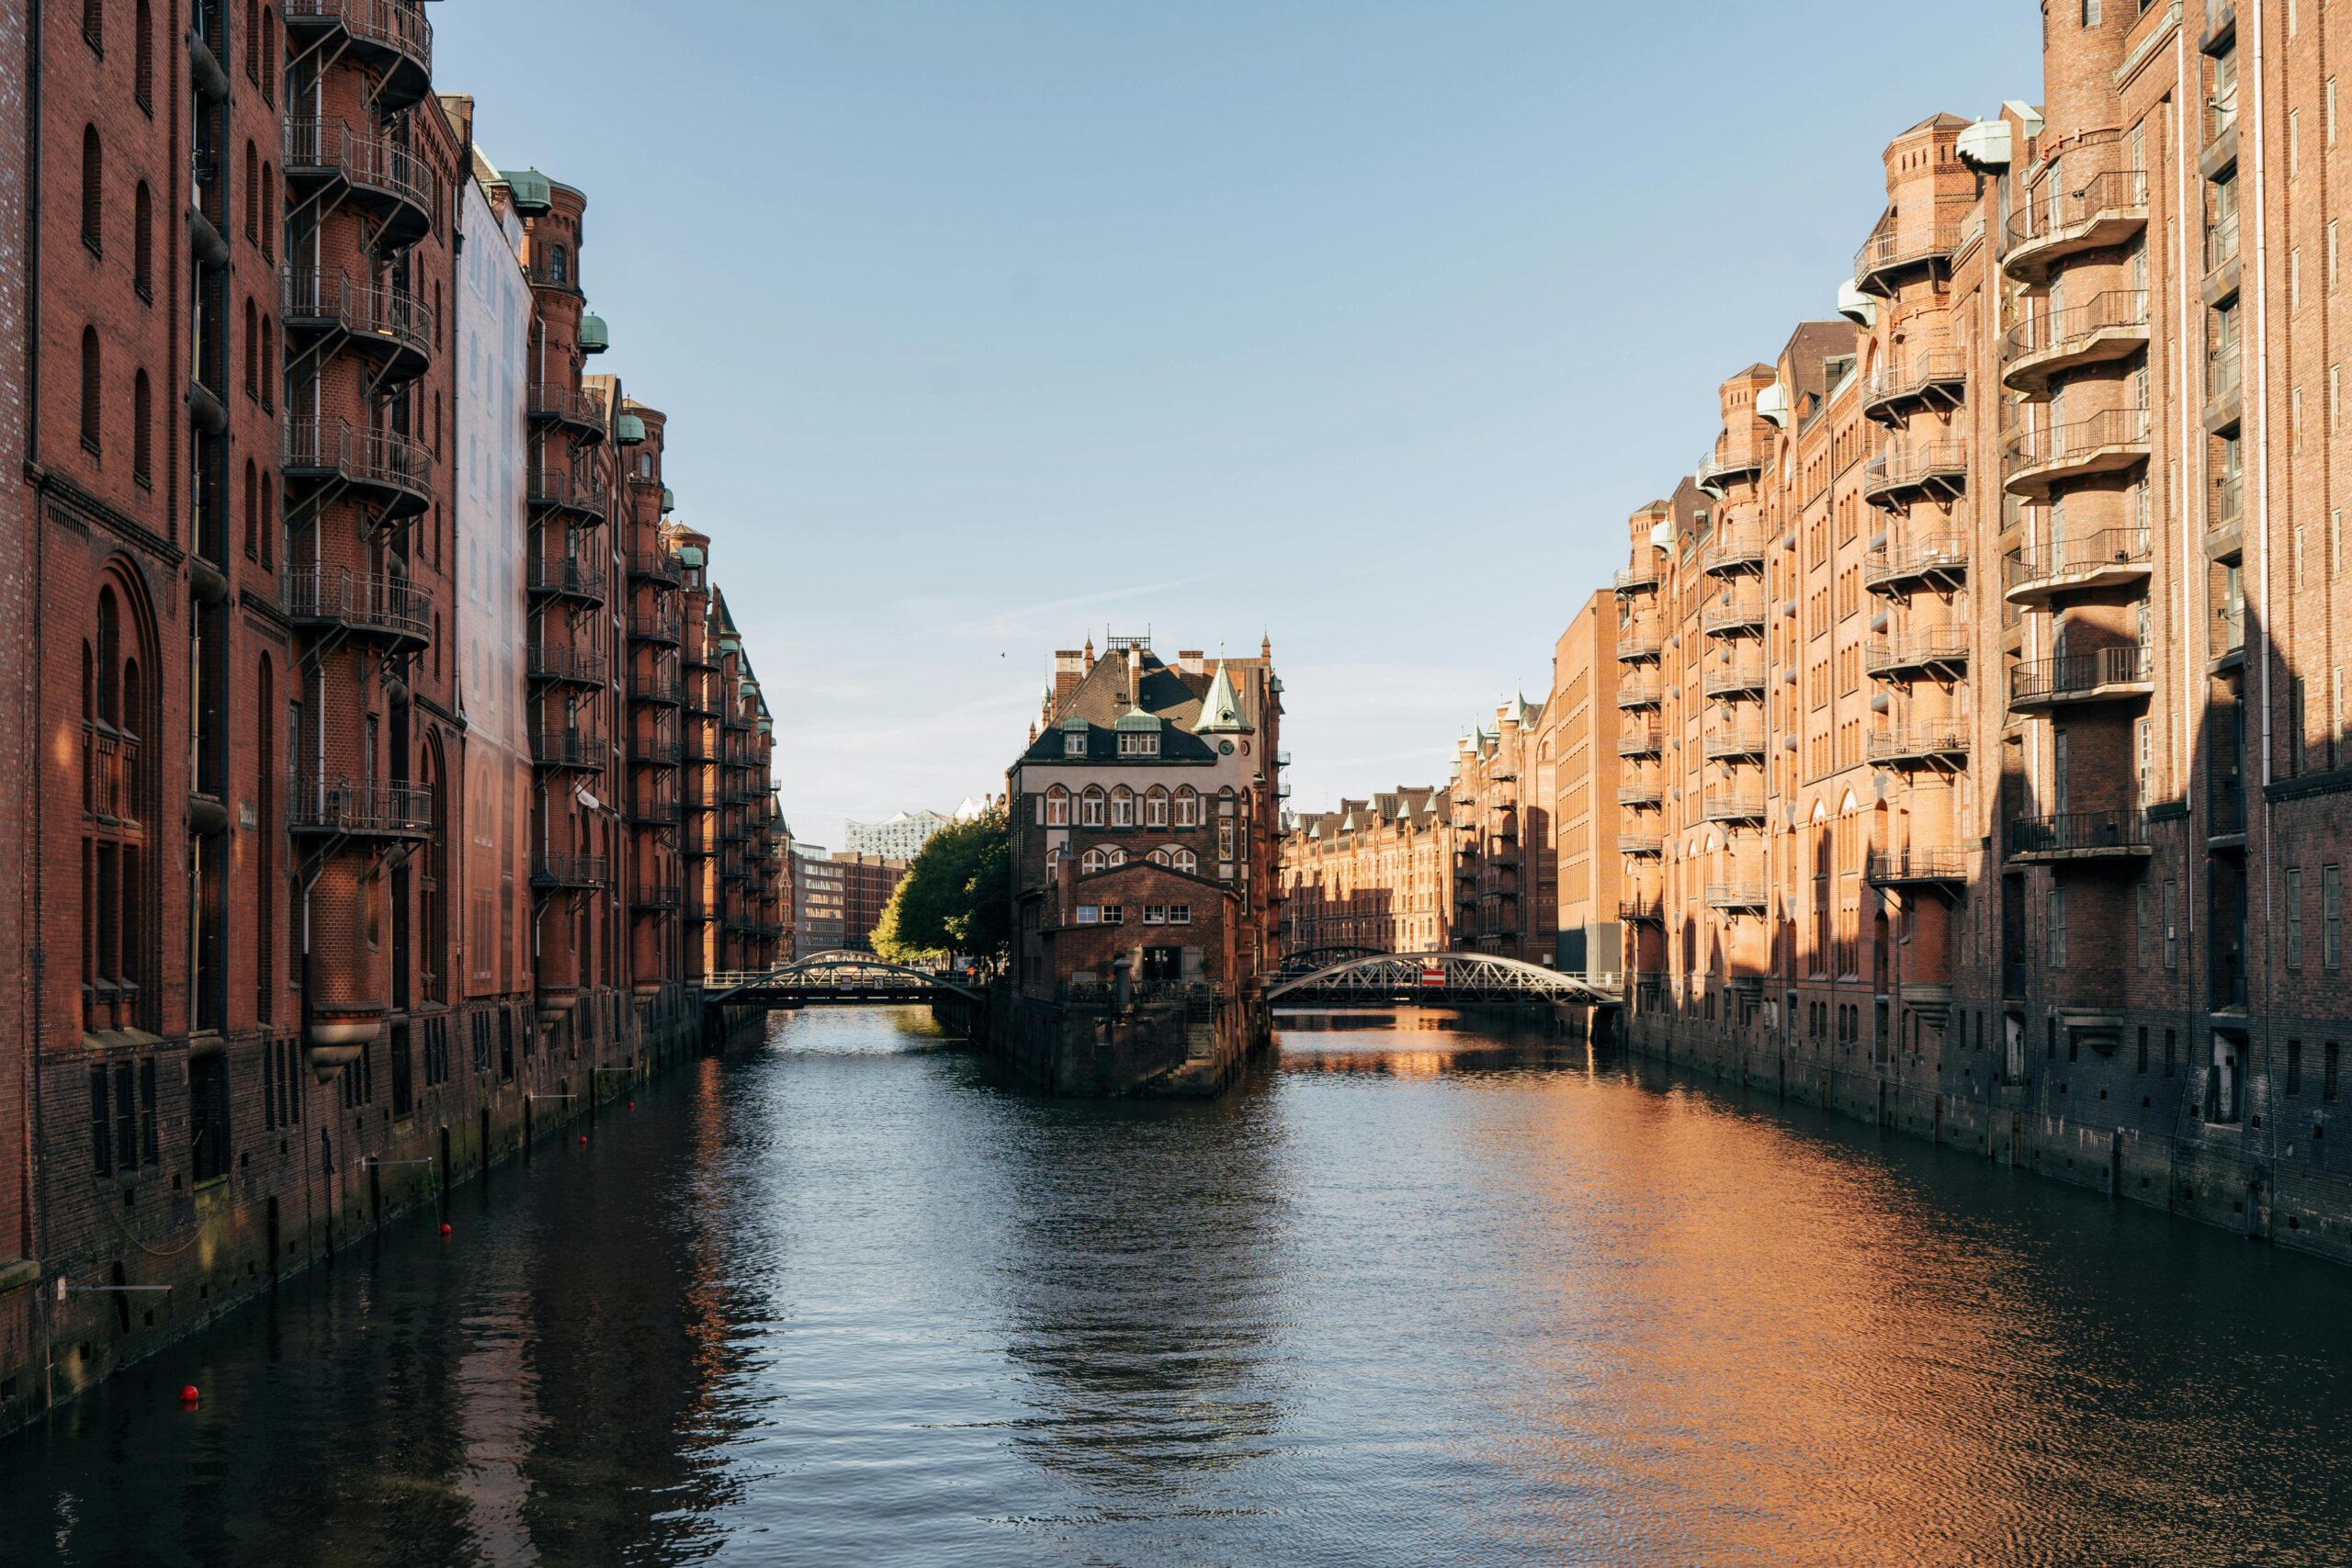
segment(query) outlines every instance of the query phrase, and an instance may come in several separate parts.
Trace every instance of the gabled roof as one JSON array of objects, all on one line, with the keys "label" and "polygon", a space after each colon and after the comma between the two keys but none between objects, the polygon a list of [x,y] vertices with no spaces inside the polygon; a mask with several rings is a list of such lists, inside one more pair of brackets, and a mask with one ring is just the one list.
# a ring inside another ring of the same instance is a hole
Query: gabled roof
[{"label": "gabled roof", "polygon": [[1197,733],[1246,733],[1252,728],[1243,716],[1240,703],[1224,663],[1221,659],[1202,704],[1199,720],[1193,727]]}]

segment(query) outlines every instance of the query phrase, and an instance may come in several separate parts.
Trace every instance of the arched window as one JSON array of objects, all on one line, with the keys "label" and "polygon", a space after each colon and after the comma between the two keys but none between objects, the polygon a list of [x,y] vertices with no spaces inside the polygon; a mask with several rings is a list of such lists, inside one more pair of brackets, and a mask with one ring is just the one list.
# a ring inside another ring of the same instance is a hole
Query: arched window
[{"label": "arched window", "polygon": [[244,388],[249,397],[257,400],[259,395],[257,311],[254,301],[249,296],[243,303],[243,351]]},{"label": "arched window", "polygon": [[95,455],[101,450],[101,355],[98,337],[94,326],[85,328],[81,349],[81,440],[85,448]]},{"label": "arched window", "polygon": [[276,79],[277,74],[277,23],[274,9],[264,7],[262,30],[263,67],[261,85],[265,102],[274,106]]},{"label": "arched window", "polygon": [[152,301],[153,294],[153,216],[152,193],[148,185],[142,180],[136,187],[134,198],[134,234],[133,285],[141,297]]},{"label": "arched window", "polygon": [[1166,863],[1171,869],[1189,874],[1196,874],[1198,869],[1198,857],[1191,849],[1179,846],[1169,850]]},{"label": "arched window", "polygon": [[1152,863],[1162,865],[1171,864],[1172,851],[1168,846],[1161,846],[1150,852],[1148,858]]},{"label": "arched window", "polygon": [[110,728],[118,725],[120,716],[119,668],[121,660],[120,613],[112,586],[101,588],[96,612],[96,636],[97,687],[96,717]]},{"label": "arched window", "polygon": [[1164,786],[1154,785],[1147,795],[1144,803],[1144,825],[1148,828],[1166,828],[1169,818],[1169,798]]},{"label": "arched window", "polygon": [[103,171],[100,138],[95,125],[85,126],[83,145],[81,230],[83,242],[95,254],[102,254]]},{"label": "arched window", "polygon": [[249,558],[258,559],[260,530],[259,481],[258,468],[252,458],[247,458],[244,471],[244,551]]},{"label": "arched window", "polygon": [[1116,869],[1125,864],[1127,860],[1126,851],[1114,845],[1102,851],[1106,867]]},{"label": "arched window", "polygon": [[1174,825],[1180,829],[1200,825],[1200,803],[1196,791],[1190,785],[1179,786],[1173,797],[1174,812]]},{"label": "arched window", "polygon": [[249,139],[245,144],[243,164],[244,228],[247,239],[257,244],[259,240],[259,166],[256,144]]},{"label": "arched window", "polygon": [[1100,786],[1089,786],[1080,798],[1080,825],[1086,827],[1102,827],[1104,820],[1105,797]]},{"label": "arched window", "polygon": [[134,88],[136,100],[141,108],[152,113],[153,102],[154,54],[151,0],[139,0],[135,9],[134,65]]},{"label": "arched window", "polygon": [[104,45],[104,0],[83,0],[83,30],[89,44],[102,52]]},{"label": "arched window", "polygon": [[261,215],[259,244],[266,258],[274,259],[275,237],[277,227],[277,176],[273,164],[266,159],[263,164],[260,193]]},{"label": "arched window", "polygon": [[1110,826],[1116,828],[1131,828],[1136,825],[1135,798],[1131,790],[1123,784],[1113,789],[1110,800]]},{"label": "arched window", "polygon": [[1085,851],[1081,858],[1081,872],[1087,874],[1098,874],[1105,869],[1107,864],[1105,853],[1100,847]]},{"label": "arched window", "polygon": [[248,77],[258,84],[260,72],[260,30],[257,0],[247,0],[244,8],[245,48],[244,52],[244,67]]},{"label": "arched window", "polygon": [[1063,785],[1056,784],[1049,789],[1045,797],[1045,825],[1068,827],[1070,818],[1070,799],[1069,792]]},{"label": "arched window", "polygon": [[132,471],[134,479],[142,485],[151,485],[153,470],[153,415],[151,384],[146,371],[142,368],[135,375],[133,393],[133,432]]},{"label": "arched window", "polygon": [[[270,473],[266,469],[261,473],[259,510],[262,526],[260,541],[260,560],[265,567],[274,566],[276,555],[275,544],[280,525],[276,509],[273,481]],[[441,643],[436,636],[434,645],[437,662]]]},{"label": "arched window", "polygon": [[274,385],[277,372],[278,358],[274,319],[265,314],[261,320],[259,395],[265,411],[274,412]]},{"label": "arched window", "polygon": [[550,252],[550,279],[557,284],[569,283],[569,265],[566,248],[560,244],[554,244]]}]

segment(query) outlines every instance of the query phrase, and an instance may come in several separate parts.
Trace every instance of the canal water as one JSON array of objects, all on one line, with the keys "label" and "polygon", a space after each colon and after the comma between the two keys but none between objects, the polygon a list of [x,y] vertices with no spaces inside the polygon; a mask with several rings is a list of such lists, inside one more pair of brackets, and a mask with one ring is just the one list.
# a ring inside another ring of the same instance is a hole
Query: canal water
[{"label": "canal water", "polygon": [[447,1240],[429,1216],[398,1226],[0,1447],[0,1558],[10,1563],[1610,1564],[2337,1564],[2352,1559],[2352,1273],[1913,1142],[1589,1058],[1581,1043],[1468,1033],[1443,1017],[1290,1019],[1276,1062],[1218,1105],[1059,1103],[1013,1093],[910,1010],[777,1013],[766,1046],[691,1066],[598,1122],[455,1194]]}]

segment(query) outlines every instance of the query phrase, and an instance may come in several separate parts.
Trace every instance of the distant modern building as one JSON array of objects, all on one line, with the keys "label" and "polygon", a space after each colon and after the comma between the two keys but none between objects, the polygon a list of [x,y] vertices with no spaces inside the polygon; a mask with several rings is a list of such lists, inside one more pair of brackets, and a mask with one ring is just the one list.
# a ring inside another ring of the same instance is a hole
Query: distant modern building
[{"label": "distant modern building", "polygon": [[845,821],[845,846],[848,852],[910,862],[933,835],[954,821],[964,819],[960,809],[956,818],[932,811],[899,812],[876,822]]},{"label": "distant modern building", "polygon": [[831,852],[820,846],[795,843],[790,857],[795,958],[838,949],[870,950],[882,912],[909,866],[904,860],[851,852]]}]

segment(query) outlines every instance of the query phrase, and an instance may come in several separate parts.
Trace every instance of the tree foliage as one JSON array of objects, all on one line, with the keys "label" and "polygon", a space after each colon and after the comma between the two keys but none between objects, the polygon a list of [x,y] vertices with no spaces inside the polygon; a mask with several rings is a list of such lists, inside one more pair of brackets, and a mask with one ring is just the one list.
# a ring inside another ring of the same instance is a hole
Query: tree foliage
[{"label": "tree foliage", "polygon": [[959,953],[989,966],[1001,964],[1009,948],[1012,925],[1009,837],[1004,813],[998,811],[944,828],[929,839],[889,898],[873,936],[876,953],[894,962],[915,962]]}]

